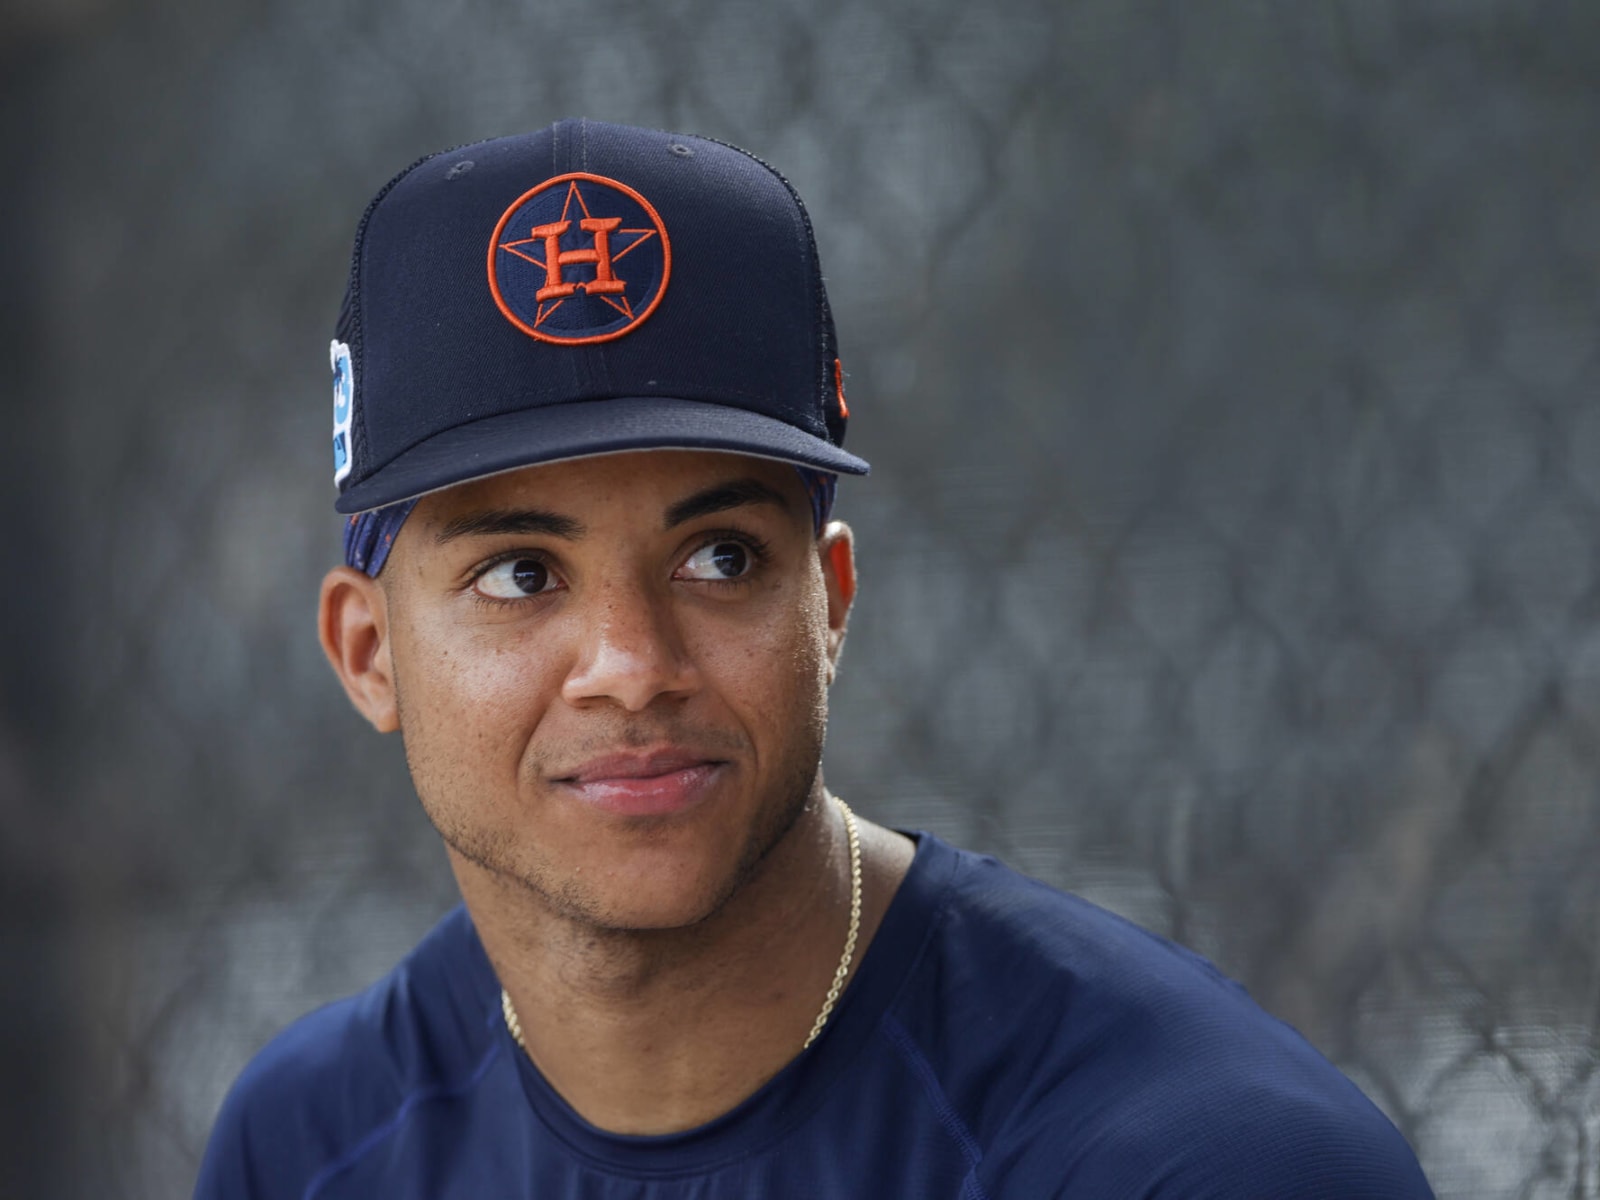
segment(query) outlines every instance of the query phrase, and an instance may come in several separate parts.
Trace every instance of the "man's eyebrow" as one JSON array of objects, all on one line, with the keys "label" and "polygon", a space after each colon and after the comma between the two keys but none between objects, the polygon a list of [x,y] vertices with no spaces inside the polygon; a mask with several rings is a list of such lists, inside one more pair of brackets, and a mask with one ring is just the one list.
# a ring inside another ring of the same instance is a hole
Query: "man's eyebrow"
[{"label": "man's eyebrow", "polygon": [[783,493],[755,479],[741,479],[711,486],[671,505],[666,511],[664,518],[664,528],[668,530],[691,520],[751,504],[772,504],[786,512],[794,511],[790,501]]},{"label": "man's eyebrow", "polygon": [[546,510],[532,509],[506,509],[474,512],[452,519],[443,525],[435,535],[436,543],[443,544],[460,537],[508,535],[544,535],[571,541],[580,539],[585,534],[585,526],[574,518]]}]

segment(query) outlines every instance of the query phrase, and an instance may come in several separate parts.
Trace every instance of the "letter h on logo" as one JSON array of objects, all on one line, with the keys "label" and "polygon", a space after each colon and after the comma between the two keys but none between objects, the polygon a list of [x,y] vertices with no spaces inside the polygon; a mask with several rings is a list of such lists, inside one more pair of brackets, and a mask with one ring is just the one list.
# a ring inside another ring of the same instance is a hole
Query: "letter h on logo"
[{"label": "letter h on logo", "polygon": [[[598,218],[586,217],[579,222],[580,229],[593,235],[593,248],[561,251],[560,240],[572,224],[569,220],[533,227],[532,236],[543,239],[546,247],[546,285],[535,294],[538,302],[572,296],[581,285],[588,294],[620,294],[626,290],[626,282],[614,277],[608,236],[621,225],[621,217]],[[582,284],[564,281],[562,270],[565,265],[594,264],[596,278]]]}]

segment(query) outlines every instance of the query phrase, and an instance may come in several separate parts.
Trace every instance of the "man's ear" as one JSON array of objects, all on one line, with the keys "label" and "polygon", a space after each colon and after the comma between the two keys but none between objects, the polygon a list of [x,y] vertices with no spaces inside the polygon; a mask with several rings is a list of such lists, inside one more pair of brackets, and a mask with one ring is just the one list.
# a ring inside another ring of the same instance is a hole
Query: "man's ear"
[{"label": "man's ear", "polygon": [[399,727],[388,627],[387,597],[376,580],[346,565],[330,569],[322,583],[319,601],[318,632],[326,656],[355,708],[380,732],[392,732]]},{"label": "man's ear", "polygon": [[843,646],[850,609],[856,593],[856,578],[853,548],[853,534],[848,525],[839,521],[829,521],[818,541],[818,550],[828,598],[828,635],[829,681],[833,678]]}]

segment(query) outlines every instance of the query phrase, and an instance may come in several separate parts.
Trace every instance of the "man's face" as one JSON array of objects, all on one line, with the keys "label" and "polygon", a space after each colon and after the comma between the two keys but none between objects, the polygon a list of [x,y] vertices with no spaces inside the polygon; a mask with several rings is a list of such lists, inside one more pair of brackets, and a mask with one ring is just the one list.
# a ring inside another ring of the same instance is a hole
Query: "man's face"
[{"label": "man's face", "polygon": [[710,452],[656,451],[610,455],[525,469],[424,497],[405,523],[381,578],[390,674],[411,772],[426,812],[460,859],[533,889],[565,914],[611,928],[672,928],[694,923],[717,909],[782,838],[819,785],[827,686],[849,602],[848,531],[837,525],[819,542],[804,489],[792,468],[758,459]]}]

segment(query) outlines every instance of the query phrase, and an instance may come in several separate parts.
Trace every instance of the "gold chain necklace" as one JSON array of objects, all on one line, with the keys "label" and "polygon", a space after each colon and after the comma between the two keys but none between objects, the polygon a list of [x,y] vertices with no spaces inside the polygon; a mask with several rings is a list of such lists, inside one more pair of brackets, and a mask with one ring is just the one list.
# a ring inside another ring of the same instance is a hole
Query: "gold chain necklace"
[{"label": "gold chain necklace", "polygon": [[[850,924],[843,952],[823,1004],[801,1049],[806,1050],[821,1033],[835,1006],[849,973],[858,939],[862,902],[862,881],[860,843],[856,819],[851,809],[843,800],[835,796],[834,800],[844,816],[848,839],[851,880],[851,905]],[[508,992],[502,987],[501,994],[502,1013],[507,1027],[518,1046],[528,1052],[519,1020]]]}]

